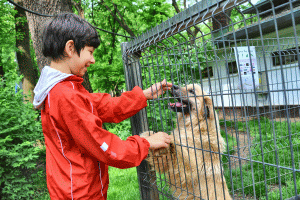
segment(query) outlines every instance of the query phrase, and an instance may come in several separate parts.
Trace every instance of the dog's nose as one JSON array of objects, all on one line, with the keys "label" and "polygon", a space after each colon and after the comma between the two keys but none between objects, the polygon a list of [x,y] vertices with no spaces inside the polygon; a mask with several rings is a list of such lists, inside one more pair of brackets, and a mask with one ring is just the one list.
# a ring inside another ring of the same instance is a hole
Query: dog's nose
[{"label": "dog's nose", "polygon": [[179,89],[179,86],[178,86],[174,84],[172,85],[172,89],[176,90]]},{"label": "dog's nose", "polygon": [[174,94],[174,91],[179,89],[179,86],[178,86],[174,84],[172,86],[171,93]]}]

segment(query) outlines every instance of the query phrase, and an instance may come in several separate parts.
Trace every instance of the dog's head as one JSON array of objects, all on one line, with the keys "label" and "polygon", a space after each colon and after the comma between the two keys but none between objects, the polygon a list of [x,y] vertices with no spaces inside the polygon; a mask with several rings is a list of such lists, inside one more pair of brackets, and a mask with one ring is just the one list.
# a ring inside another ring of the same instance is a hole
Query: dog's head
[{"label": "dog's head", "polygon": [[191,84],[184,87],[180,87],[175,85],[172,86],[171,93],[175,99],[176,103],[170,103],[168,108],[175,112],[179,112],[185,115],[190,115],[192,114],[197,116],[201,118],[203,117],[208,118],[213,118],[214,116],[213,106],[212,101],[209,96],[207,96],[205,92],[202,90],[201,86],[195,84]]}]

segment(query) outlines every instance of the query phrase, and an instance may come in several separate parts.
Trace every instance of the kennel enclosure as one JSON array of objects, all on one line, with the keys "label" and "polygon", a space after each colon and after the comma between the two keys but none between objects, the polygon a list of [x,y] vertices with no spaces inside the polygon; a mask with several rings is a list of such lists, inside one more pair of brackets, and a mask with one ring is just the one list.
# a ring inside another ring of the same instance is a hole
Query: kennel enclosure
[{"label": "kennel enclosure", "polygon": [[[244,0],[202,0],[171,18],[139,36],[130,42],[122,44],[122,51],[127,90],[131,90],[134,86],[138,85],[144,89],[164,79],[177,85],[184,86],[191,84],[199,84],[212,100],[214,109],[218,114],[221,133],[226,143],[226,152],[210,152],[220,154],[224,174],[229,191],[233,199],[295,199],[300,194],[300,156],[299,152],[300,136],[300,63],[299,47],[300,31],[300,4],[298,0],[262,0],[258,1]],[[175,101],[169,92],[160,98],[148,101],[148,107],[131,118],[132,131],[134,135],[150,130],[155,132],[162,131],[172,134],[176,124],[176,115],[168,108],[168,104]],[[149,167],[144,161],[137,169],[141,194],[141,199],[184,199],[192,196],[196,199],[201,199],[201,195],[197,196],[193,191],[188,191],[179,184],[173,186],[174,190],[187,192],[187,196],[175,196],[167,173],[159,173]],[[192,144],[189,148],[194,148]]]}]

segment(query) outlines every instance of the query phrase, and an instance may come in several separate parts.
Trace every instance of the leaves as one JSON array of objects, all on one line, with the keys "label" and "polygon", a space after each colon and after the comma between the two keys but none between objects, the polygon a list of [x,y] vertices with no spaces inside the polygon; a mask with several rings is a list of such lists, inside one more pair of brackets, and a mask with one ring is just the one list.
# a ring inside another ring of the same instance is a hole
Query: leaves
[{"label": "leaves", "polygon": [[37,139],[43,140],[41,122],[36,120],[38,115],[37,111],[33,110],[33,105],[29,103],[24,104],[23,99],[22,91],[15,92],[15,84],[19,82],[22,77],[18,77],[15,70],[6,71],[4,78],[0,82],[0,160],[0,181],[3,185],[3,187],[0,191],[0,195],[5,199],[30,199],[35,192],[33,183],[35,180],[32,175],[36,169],[36,165],[37,161],[40,157],[42,150],[34,145]]},{"label": "leaves", "polygon": [[[167,19],[170,15],[172,6],[165,1],[167,0],[149,0],[145,1],[137,0],[125,0],[123,1],[115,0],[113,1],[101,1],[97,2],[85,1],[87,6],[85,11],[86,13],[86,19],[96,26],[109,31],[129,36],[129,32],[123,27],[128,27],[136,36],[149,29],[162,21]],[[94,55],[96,63],[88,68],[90,81],[94,91],[111,92],[115,95],[119,95],[122,89],[125,89],[125,81],[121,48],[120,47],[122,42],[129,41],[126,38],[99,31],[99,33],[101,44],[95,51]]]}]

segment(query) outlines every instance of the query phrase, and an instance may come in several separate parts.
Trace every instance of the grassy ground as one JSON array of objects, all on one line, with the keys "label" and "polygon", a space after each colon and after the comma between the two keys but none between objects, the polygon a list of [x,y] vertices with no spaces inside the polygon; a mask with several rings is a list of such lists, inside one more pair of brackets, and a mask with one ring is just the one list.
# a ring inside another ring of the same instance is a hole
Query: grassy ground
[{"label": "grassy ground", "polygon": [[119,169],[111,167],[110,166],[109,171],[110,183],[108,191],[108,200],[136,200],[140,199],[140,195],[138,181],[136,168],[123,169]]}]

